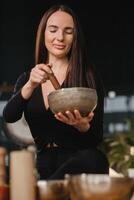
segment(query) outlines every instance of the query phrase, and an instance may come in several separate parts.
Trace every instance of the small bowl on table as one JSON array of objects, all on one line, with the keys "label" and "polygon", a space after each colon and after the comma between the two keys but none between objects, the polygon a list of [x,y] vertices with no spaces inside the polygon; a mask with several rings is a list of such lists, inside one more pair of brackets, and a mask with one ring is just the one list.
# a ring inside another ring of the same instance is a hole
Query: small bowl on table
[{"label": "small bowl on table", "polygon": [[71,198],[71,200],[130,200],[133,194],[134,190],[134,180],[133,178],[125,177],[110,177],[109,175],[103,174],[83,174],[79,175],[75,175],[67,176],[68,182],[68,188]]},{"label": "small bowl on table", "polygon": [[66,180],[51,180],[47,181],[43,180],[39,180],[37,183],[37,200],[69,200],[68,183],[68,181]]},{"label": "small bowl on table", "polygon": [[79,110],[79,111],[82,116],[86,116],[96,108],[97,104],[97,93],[95,89],[83,87],[73,87],[71,88],[64,88],[56,90],[52,92],[48,95],[48,100],[49,106],[52,112],[55,114],[59,112],[62,112],[63,114],[67,111],[71,111],[72,112],[75,110]]}]

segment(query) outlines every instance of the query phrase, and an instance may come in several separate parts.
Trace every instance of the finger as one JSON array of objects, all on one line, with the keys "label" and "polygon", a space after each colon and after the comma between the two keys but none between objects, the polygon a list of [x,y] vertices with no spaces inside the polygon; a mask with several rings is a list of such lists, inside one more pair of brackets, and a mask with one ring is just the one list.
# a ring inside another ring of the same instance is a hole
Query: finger
[{"label": "finger", "polygon": [[62,121],[62,119],[57,115],[59,114],[56,114],[54,115],[57,120]]},{"label": "finger", "polygon": [[43,68],[45,64],[43,63],[39,63],[41,64],[38,64],[34,67],[39,69],[42,70],[42,68]]},{"label": "finger", "polygon": [[44,76],[42,76],[39,74],[34,73],[30,75],[32,76],[31,77],[34,79],[39,79],[40,81],[44,79]]},{"label": "finger", "polygon": [[46,64],[40,63],[42,64],[38,64],[35,66],[35,70],[38,70],[43,72],[44,73],[52,73],[52,71],[50,67],[49,68]]},{"label": "finger", "polygon": [[74,115],[69,111],[67,111],[65,112],[68,118],[68,120],[74,121],[75,119]]},{"label": "finger", "polygon": [[82,117],[79,111],[78,110],[74,110],[74,114],[76,119],[79,120],[82,118]]},{"label": "finger", "polygon": [[46,72],[39,69],[33,69],[31,73],[32,75],[41,79],[41,81],[45,81],[49,79],[48,76],[48,74]]},{"label": "finger", "polygon": [[42,68],[43,71],[47,73],[53,73],[50,66],[52,65],[46,64],[48,65],[43,65]]},{"label": "finger", "polygon": [[38,83],[42,83],[46,82],[47,79],[43,77],[38,74],[34,74],[34,73],[30,75],[30,80],[33,82]]},{"label": "finger", "polygon": [[94,116],[94,113],[93,112],[89,113],[90,114],[86,117],[89,119],[90,122],[93,118]]},{"label": "finger", "polygon": [[43,67],[38,65],[33,69],[33,73],[34,73],[38,74],[42,76],[46,79],[48,79],[48,76],[46,72],[45,71],[44,69],[43,71]]},{"label": "finger", "polygon": [[45,79],[41,80],[41,84],[45,83],[47,80],[48,79],[43,78]]},{"label": "finger", "polygon": [[68,118],[62,113],[60,112],[56,114],[56,116],[60,121],[67,122],[68,120]]},{"label": "finger", "polygon": [[53,64],[52,66],[52,63],[46,65],[50,68],[52,68]]},{"label": "finger", "polygon": [[43,70],[42,71],[40,67],[36,66],[35,69],[34,67],[32,71],[35,73],[37,73],[43,76],[44,75],[44,71]]}]

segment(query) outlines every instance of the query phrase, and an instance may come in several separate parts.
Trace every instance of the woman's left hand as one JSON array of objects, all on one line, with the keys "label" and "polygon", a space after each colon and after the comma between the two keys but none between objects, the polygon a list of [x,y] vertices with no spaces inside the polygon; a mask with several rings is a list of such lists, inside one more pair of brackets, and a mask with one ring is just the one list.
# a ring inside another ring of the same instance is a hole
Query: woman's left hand
[{"label": "woman's left hand", "polygon": [[78,129],[81,132],[86,132],[90,127],[90,123],[93,118],[94,114],[95,113],[91,112],[85,117],[81,116],[80,112],[78,110],[74,110],[74,112],[73,113],[69,111],[66,111],[65,114],[64,114],[60,112],[56,114],[55,115],[56,119],[58,119],[60,121],[69,125],[71,125]]}]

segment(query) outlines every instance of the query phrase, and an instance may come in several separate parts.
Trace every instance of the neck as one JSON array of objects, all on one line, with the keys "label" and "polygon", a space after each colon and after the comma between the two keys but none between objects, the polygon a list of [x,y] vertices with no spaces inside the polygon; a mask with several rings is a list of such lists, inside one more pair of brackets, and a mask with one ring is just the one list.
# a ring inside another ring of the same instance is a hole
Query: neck
[{"label": "neck", "polygon": [[67,68],[68,64],[68,60],[67,57],[63,58],[61,58],[49,57],[48,62],[50,64],[52,64],[52,68],[55,70],[56,68],[57,70],[60,69]]}]

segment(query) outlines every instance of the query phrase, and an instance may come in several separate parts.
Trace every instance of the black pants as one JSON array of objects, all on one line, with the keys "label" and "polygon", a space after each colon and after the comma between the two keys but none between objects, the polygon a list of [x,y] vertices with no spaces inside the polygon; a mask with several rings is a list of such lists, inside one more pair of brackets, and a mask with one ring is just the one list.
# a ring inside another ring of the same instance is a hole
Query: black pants
[{"label": "black pants", "polygon": [[53,180],[64,179],[64,175],[67,174],[76,174],[87,173],[104,174],[108,174],[109,172],[109,164],[107,159],[103,153],[100,150],[96,149],[91,149],[77,150],[67,149],[56,147],[55,148],[45,149],[38,153],[37,156],[37,168],[39,175],[39,179],[42,180]]}]

